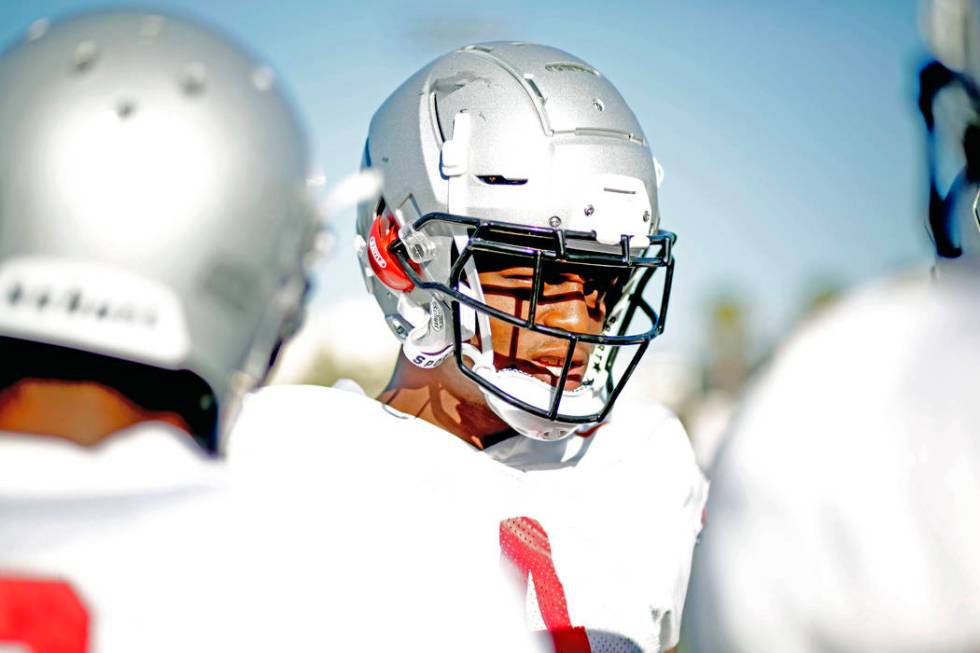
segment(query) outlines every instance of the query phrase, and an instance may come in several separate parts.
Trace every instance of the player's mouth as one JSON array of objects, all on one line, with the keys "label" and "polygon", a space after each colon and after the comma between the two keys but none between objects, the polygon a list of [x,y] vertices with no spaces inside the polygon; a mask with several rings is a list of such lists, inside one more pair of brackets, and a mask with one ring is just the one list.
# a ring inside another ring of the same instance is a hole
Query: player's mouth
[{"label": "player's mouth", "polygon": [[[565,352],[560,353],[540,352],[527,359],[515,360],[516,368],[552,386],[558,385],[566,361]],[[578,387],[581,383],[584,375],[587,356],[585,352],[575,351],[570,365],[564,386],[566,390],[572,390]]]}]

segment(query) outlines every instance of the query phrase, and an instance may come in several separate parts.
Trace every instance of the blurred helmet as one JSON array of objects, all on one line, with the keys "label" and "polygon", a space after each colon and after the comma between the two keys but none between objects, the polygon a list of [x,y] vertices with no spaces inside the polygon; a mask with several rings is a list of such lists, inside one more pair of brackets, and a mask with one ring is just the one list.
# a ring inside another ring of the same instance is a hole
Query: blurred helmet
[{"label": "blurred helmet", "polygon": [[[941,264],[966,256],[970,259],[980,254],[980,215],[976,209],[980,179],[980,49],[980,3],[975,0],[933,0],[926,5],[923,24],[926,41],[935,59],[927,63],[920,71],[919,107],[926,125],[930,182],[928,227]],[[952,183],[942,183],[943,171],[951,165],[957,172]]]},{"label": "blurred helmet", "polygon": [[[158,373],[156,392],[170,395],[204,447],[215,452],[232,417],[237,397],[265,375],[278,344],[298,323],[307,286],[306,259],[318,222],[307,186],[308,149],[304,131],[269,67],[225,36],[185,19],[133,11],[87,13],[64,21],[34,23],[25,39],[0,56],[0,311],[0,336],[25,352],[37,343],[105,357],[85,372],[91,379],[125,361]],[[128,392],[124,374],[118,390]]]},{"label": "blurred helmet", "polygon": [[[362,166],[382,171],[382,201],[360,205],[357,225],[359,259],[366,283],[412,363],[423,368],[436,367],[452,354],[462,374],[478,385],[492,410],[518,432],[535,439],[556,440],[604,419],[651,340],[663,331],[673,266],[673,234],[660,229],[657,190],[661,174],[637,119],[614,86],[595,67],[558,49],[525,43],[490,43],[468,46],[441,57],[414,74],[384,102],[371,121]],[[544,325],[536,316],[546,274],[563,266],[586,266],[618,284],[599,335]],[[561,341],[564,364],[554,386],[513,368],[497,369],[489,330],[491,315],[519,331],[535,332]],[[507,314],[488,305],[480,282],[481,260],[503,256],[534,270],[527,318]],[[580,342],[592,349],[581,386],[565,388],[573,352]],[[659,302],[649,303],[641,295],[658,270]]]}]

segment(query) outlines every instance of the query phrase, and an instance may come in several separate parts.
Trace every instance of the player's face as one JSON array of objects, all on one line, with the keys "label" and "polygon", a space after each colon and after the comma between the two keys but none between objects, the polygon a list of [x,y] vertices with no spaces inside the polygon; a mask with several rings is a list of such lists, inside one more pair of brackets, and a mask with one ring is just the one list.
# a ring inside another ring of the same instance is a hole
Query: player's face
[{"label": "player's face", "polygon": [[6,388],[0,388],[0,431],[5,431],[59,437],[84,446],[96,445],[112,434],[142,422],[151,421],[165,422],[187,432],[191,429],[178,414],[167,412],[149,412],[138,407],[114,389],[92,381],[65,381],[53,379],[23,379]]},{"label": "player's face", "polygon": [[[621,285],[620,277],[593,266],[557,264],[545,270],[535,318],[536,324],[582,334],[598,334],[602,329],[612,296]],[[551,385],[558,384],[567,353],[568,341],[518,327],[490,316],[494,362],[497,369],[515,368]],[[528,318],[535,271],[522,260],[500,256],[486,258],[478,265],[480,282],[488,305],[524,320]],[[575,349],[565,387],[566,391],[577,388],[581,383],[593,345],[579,342]]]}]

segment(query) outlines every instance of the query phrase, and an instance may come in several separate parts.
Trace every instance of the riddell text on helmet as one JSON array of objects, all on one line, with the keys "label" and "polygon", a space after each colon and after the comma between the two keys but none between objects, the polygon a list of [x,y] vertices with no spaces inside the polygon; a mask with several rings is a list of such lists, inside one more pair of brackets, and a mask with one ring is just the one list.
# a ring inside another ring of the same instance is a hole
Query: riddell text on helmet
[{"label": "riddell text on helmet", "polygon": [[376,238],[372,235],[369,239],[369,249],[372,257],[378,266],[383,269],[387,269],[387,264],[380,252],[376,243]]}]

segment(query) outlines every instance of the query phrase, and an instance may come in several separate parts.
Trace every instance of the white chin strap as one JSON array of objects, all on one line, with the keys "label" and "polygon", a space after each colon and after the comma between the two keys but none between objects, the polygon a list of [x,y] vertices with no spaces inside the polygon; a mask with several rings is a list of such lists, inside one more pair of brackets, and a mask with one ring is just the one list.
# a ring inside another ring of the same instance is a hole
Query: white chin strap
[{"label": "white chin strap", "polygon": [[[493,366],[493,351],[481,352],[473,345],[463,344],[463,355],[473,361],[473,371],[502,391],[543,410],[549,410],[555,389],[549,384],[513,368],[498,370]],[[534,415],[505,401],[493,393],[479,386],[491,410],[521,435],[540,441],[558,441],[568,437],[589,424],[576,424],[552,420]],[[567,390],[562,394],[558,413],[568,415],[589,415],[601,412],[604,403],[591,386],[581,386],[573,390]]]}]

